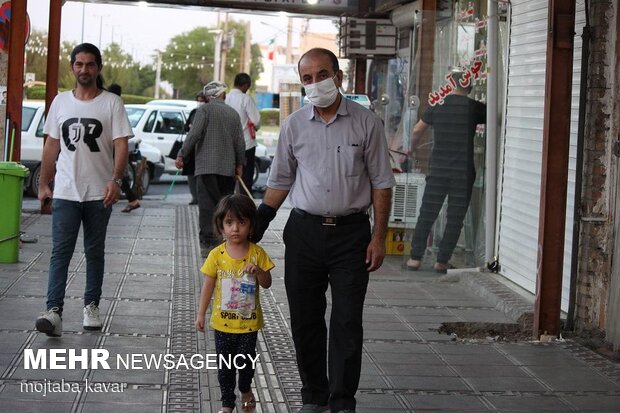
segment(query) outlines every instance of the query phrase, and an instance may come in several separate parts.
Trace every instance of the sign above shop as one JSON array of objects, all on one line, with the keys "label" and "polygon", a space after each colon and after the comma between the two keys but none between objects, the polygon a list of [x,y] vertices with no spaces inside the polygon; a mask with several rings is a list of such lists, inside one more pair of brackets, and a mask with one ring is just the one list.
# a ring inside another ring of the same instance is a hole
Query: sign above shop
[{"label": "sign above shop", "polygon": [[396,28],[390,20],[382,19],[363,19],[344,17],[340,23],[340,55],[344,58],[352,58],[361,56],[365,57],[369,56],[396,56],[396,51],[397,35]]}]

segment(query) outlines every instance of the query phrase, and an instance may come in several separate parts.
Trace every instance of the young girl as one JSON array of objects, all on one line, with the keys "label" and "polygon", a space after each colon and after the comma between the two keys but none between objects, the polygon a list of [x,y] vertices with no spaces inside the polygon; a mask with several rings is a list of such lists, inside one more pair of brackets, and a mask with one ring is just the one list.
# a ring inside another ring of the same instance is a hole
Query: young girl
[{"label": "young girl", "polygon": [[[235,194],[226,196],[218,203],[214,216],[214,224],[218,233],[224,236],[225,242],[214,248],[209,254],[201,269],[205,276],[196,323],[198,331],[204,331],[206,312],[214,291],[215,296],[209,325],[214,329],[216,350],[218,357],[231,358],[238,354],[245,356],[245,368],[239,369],[239,388],[244,412],[255,412],[256,401],[251,388],[254,372],[251,360],[256,360],[256,345],[258,330],[263,327],[263,318],[259,298],[259,287],[270,288],[272,281],[270,270],[275,266],[264,250],[248,240],[256,223],[256,206],[250,198],[244,195]],[[235,406],[235,394],[236,370],[232,365],[229,370],[225,364],[218,371],[218,379],[222,396],[222,408],[219,413],[231,413]],[[256,288],[248,287],[246,280],[248,276],[255,279]]]}]

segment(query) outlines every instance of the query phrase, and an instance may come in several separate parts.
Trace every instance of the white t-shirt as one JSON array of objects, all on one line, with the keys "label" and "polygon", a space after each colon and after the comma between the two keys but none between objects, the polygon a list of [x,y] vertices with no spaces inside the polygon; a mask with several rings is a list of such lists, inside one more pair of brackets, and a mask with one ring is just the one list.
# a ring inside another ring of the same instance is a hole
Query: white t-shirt
[{"label": "white t-shirt", "polygon": [[248,120],[252,122],[258,130],[260,126],[260,114],[252,98],[238,89],[234,88],[226,96],[225,103],[234,108],[238,113],[240,117],[244,135],[246,150],[249,150],[257,145],[255,139],[251,138],[248,126]]},{"label": "white t-shirt", "polygon": [[70,90],[56,96],[49,110],[43,131],[49,138],[61,139],[61,150],[57,161],[54,182],[54,198],[83,202],[104,199],[104,190],[114,171],[113,140],[120,138],[134,136],[123,103],[119,96],[103,90],[95,99],[87,101],[76,99]]}]

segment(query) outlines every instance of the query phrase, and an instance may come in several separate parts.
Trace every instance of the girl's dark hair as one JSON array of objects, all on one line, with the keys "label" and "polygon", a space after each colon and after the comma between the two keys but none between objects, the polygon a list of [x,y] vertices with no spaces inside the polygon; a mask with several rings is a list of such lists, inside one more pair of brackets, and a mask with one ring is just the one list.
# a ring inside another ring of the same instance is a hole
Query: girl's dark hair
[{"label": "girl's dark hair", "polygon": [[[94,45],[90,43],[83,43],[76,46],[72,51],[70,57],[70,63],[72,67],[75,63],[77,54],[82,53],[86,53],[91,54],[95,56],[95,60],[100,70],[102,66],[102,56],[100,50]],[[103,77],[99,74],[96,79],[97,89],[103,89],[104,82]]]},{"label": "girl's dark hair", "polygon": [[244,219],[250,222],[250,237],[254,230],[257,217],[256,216],[256,206],[253,200],[246,195],[238,194],[232,194],[226,196],[219,201],[216,207],[213,221],[215,230],[219,235],[223,235],[223,222],[227,214],[229,213],[235,216],[239,219]]}]

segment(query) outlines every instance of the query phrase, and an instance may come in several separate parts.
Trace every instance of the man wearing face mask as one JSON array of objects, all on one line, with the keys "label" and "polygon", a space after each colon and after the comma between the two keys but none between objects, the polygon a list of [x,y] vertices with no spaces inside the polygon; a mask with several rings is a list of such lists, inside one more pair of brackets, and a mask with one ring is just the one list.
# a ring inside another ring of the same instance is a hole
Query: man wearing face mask
[{"label": "man wearing face mask", "polygon": [[[377,270],[383,262],[392,188],[396,184],[391,169],[383,125],[375,114],[339,94],[343,76],[336,57],[330,50],[315,48],[303,54],[297,66],[309,103],[289,116],[283,123],[263,202],[258,209],[256,240],[260,240],[270,222],[287,196],[293,208],[283,233],[285,245],[285,283],[290,310],[292,332],[296,350],[298,367],[302,381],[302,412],[354,412],[356,405],[355,395],[359,382],[363,341],[362,312],[370,272]],[[332,294],[329,339],[325,322],[326,300],[325,293],[329,285]],[[374,216],[372,232],[368,212],[371,204]]]}]

